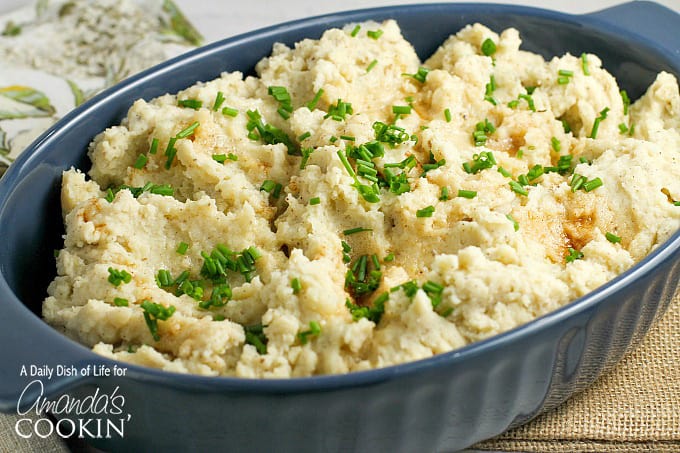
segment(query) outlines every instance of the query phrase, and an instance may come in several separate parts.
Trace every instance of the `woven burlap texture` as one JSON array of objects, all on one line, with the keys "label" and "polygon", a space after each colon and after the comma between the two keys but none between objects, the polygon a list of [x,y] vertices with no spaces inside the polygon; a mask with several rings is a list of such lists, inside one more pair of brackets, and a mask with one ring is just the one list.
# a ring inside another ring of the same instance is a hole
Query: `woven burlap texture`
[{"label": "woven burlap texture", "polygon": [[677,294],[668,311],[650,331],[640,346],[626,356],[616,368],[595,382],[591,388],[575,396],[556,409],[541,416],[528,424],[507,432],[492,440],[477,444],[476,449],[485,450],[548,452],[569,452],[582,451],[605,452],[633,452],[637,451],[680,452],[680,294]]}]

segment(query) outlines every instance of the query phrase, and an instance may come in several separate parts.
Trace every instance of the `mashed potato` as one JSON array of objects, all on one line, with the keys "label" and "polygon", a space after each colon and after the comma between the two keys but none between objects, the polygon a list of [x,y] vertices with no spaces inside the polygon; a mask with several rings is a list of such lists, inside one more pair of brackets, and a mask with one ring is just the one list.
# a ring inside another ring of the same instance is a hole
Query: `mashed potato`
[{"label": "mashed potato", "polygon": [[519,32],[510,28],[499,35],[479,24],[468,26],[449,39],[423,64],[393,21],[327,30],[319,40],[304,40],[291,49],[280,43],[256,66],[257,78],[231,72],[173,95],[134,103],[123,123],[100,134],[88,150],[93,165],[88,177],[74,168],[63,174],[62,203],[67,235],[42,311],[46,321],[101,354],[119,360],[178,372],[249,377],[287,377],[352,372],[420,359],[451,350],[523,324],[589,292],[626,270],[680,227],[680,99],[676,78],[661,72],[645,95],[631,105],[596,55],[556,57],[546,63],[541,56],[520,50]]}]

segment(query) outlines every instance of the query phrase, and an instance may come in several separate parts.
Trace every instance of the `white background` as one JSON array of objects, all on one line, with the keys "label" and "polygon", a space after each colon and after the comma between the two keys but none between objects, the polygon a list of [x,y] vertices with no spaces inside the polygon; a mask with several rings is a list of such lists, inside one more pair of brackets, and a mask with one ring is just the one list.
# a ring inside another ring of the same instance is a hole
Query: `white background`
[{"label": "white background", "polygon": [[[190,20],[201,32],[208,42],[231,36],[284,21],[345,10],[410,3],[430,3],[438,0],[294,0],[174,0]],[[520,4],[578,14],[599,10],[626,2],[619,0],[545,0],[497,1],[490,0],[491,3]],[[0,15],[18,7],[35,4],[33,0],[0,0]],[[656,0],[656,2],[680,12],[680,0]],[[669,33],[680,33],[678,30],[668,30]]]}]

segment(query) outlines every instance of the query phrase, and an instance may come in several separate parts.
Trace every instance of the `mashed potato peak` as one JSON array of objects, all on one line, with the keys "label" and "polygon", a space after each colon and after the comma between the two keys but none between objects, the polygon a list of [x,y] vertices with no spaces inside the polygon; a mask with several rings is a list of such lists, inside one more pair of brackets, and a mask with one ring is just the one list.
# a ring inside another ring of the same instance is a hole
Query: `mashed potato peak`
[{"label": "mashed potato peak", "polygon": [[88,177],[73,168],[63,174],[62,203],[67,235],[42,311],[46,321],[104,356],[166,370],[218,376],[285,377],[352,372],[420,359],[451,350],[523,324],[597,288],[645,256],[680,227],[680,99],[676,78],[661,72],[645,95],[631,106],[596,55],[554,57],[550,62],[520,49],[519,32],[510,28],[499,35],[479,24],[467,26],[449,39],[423,64],[393,21],[327,30],[319,40],[304,40],[289,48],[280,43],[256,66],[257,78],[231,72],[173,95],[135,102],[124,121],[98,135],[88,151],[93,165]]}]

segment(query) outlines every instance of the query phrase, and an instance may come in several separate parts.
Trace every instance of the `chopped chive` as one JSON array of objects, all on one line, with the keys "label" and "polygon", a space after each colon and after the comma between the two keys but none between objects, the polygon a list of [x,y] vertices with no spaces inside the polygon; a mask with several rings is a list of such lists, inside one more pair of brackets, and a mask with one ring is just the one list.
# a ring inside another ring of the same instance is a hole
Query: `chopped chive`
[{"label": "chopped chive", "polygon": [[587,192],[589,192],[603,185],[603,184],[602,180],[598,177],[595,178],[595,179],[587,181],[588,182],[583,183],[583,189]]},{"label": "chopped chive", "polygon": [[584,176],[574,173],[570,182],[570,185],[572,192],[576,192],[576,190],[580,189],[587,180],[588,179]]},{"label": "chopped chive", "polygon": [[555,137],[552,137],[551,140],[551,145],[552,149],[556,152],[560,152],[561,150],[561,144],[560,140]]},{"label": "chopped chive", "polygon": [[181,255],[187,254],[186,253],[189,247],[189,244],[185,242],[181,241],[177,247],[176,252]]},{"label": "chopped chive", "polygon": [[394,253],[389,253],[388,255],[384,257],[383,261],[386,262],[390,262],[394,261],[395,257]]},{"label": "chopped chive", "polygon": [[224,163],[227,159],[227,155],[223,154],[213,154],[212,157],[212,159],[219,163],[225,164]]},{"label": "chopped chive", "polygon": [[171,196],[174,194],[174,190],[169,184],[166,184],[162,185],[153,185],[153,186],[149,188],[149,192],[153,194],[156,194],[166,196]]},{"label": "chopped chive", "polygon": [[202,101],[194,99],[187,99],[185,100],[178,100],[177,102],[178,106],[182,107],[189,108],[196,110],[200,109],[202,106]]},{"label": "chopped chive", "polygon": [[366,70],[367,73],[371,71],[378,63],[378,60],[375,59],[371,61],[367,67]]},{"label": "chopped chive", "polygon": [[524,151],[521,149],[519,149],[516,154],[516,157],[519,159],[521,159],[523,156]]},{"label": "chopped chive", "polygon": [[296,294],[298,294],[302,287],[301,284],[300,280],[297,278],[293,278],[291,281],[291,288],[293,289],[293,293]]},{"label": "chopped chive", "polygon": [[324,92],[324,90],[323,89],[319,89],[316,93],[313,99],[309,102],[308,102],[307,106],[309,110],[314,110],[316,106],[321,98]]},{"label": "chopped chive", "polygon": [[122,283],[130,283],[132,276],[125,270],[119,270],[109,267],[108,270],[109,274],[108,281],[115,286],[119,286]]},{"label": "chopped chive", "polygon": [[505,177],[512,177],[512,175],[509,171],[504,168],[500,166],[497,169],[497,171]]},{"label": "chopped chive", "polygon": [[193,134],[200,124],[198,121],[196,121],[186,128],[178,133],[176,136],[177,139],[181,139],[186,138]]},{"label": "chopped chive", "polygon": [[340,150],[339,151],[338,149],[337,154],[346,170],[348,173],[352,178],[356,178],[356,174],[350,164],[345,154]]},{"label": "chopped chive", "polygon": [[565,134],[571,132],[571,128],[567,121],[564,119],[561,120],[561,121]]},{"label": "chopped chive", "polygon": [[571,247],[569,247],[568,251],[570,252],[569,253],[565,259],[566,262],[569,263],[583,258],[585,256],[582,252]]},{"label": "chopped chive", "polygon": [[434,214],[435,210],[434,206],[431,205],[416,211],[416,217],[421,218],[428,217],[432,217],[433,213]]},{"label": "chopped chive", "polygon": [[382,30],[378,29],[379,30],[371,31],[372,30],[367,31],[367,36],[375,40],[379,39],[383,32]]},{"label": "chopped chive", "polygon": [[361,26],[360,25],[356,25],[353,29],[350,34],[352,37],[356,37],[359,32],[361,28]]},{"label": "chopped chive", "polygon": [[467,190],[463,190],[461,189],[459,190],[458,191],[458,197],[464,197],[462,198],[472,199],[476,197],[477,193],[476,191]]},{"label": "chopped chive", "polygon": [[317,321],[310,321],[309,326],[309,330],[303,331],[298,333],[298,338],[301,344],[306,344],[309,340],[308,336],[318,336],[321,331],[321,327]]},{"label": "chopped chive", "polygon": [[272,197],[278,199],[280,195],[281,191],[283,187],[282,184],[278,183],[276,183],[274,188],[272,192],[271,193]]},{"label": "chopped chive", "polygon": [[225,100],[224,94],[222,91],[218,91],[215,101],[213,105],[213,111],[218,111],[221,106]]},{"label": "chopped chive", "polygon": [[581,61],[582,70],[584,75],[588,76],[590,75],[587,57],[587,53],[582,53],[580,57]]},{"label": "chopped chive", "polygon": [[238,161],[238,156],[232,153],[229,153],[227,156],[228,159],[232,161]]},{"label": "chopped chive", "polygon": [[144,154],[140,154],[137,158],[133,166],[134,166],[135,169],[141,169],[145,166],[148,161],[148,157]]},{"label": "chopped chive", "polygon": [[620,129],[620,134],[627,134],[629,131],[629,129],[626,124],[622,122],[618,125],[619,131]]},{"label": "chopped chive", "polygon": [[160,304],[154,303],[148,300],[144,300],[141,305],[141,307],[144,311],[144,318],[151,334],[155,341],[159,341],[160,337],[158,333],[158,327],[157,320],[167,320],[173,315],[176,309],[173,305],[166,307]]},{"label": "chopped chive", "polygon": [[559,85],[565,85],[569,83],[570,82],[570,78],[565,76],[559,76],[557,80]]},{"label": "chopped chive", "polygon": [[513,225],[514,231],[518,231],[519,229],[519,223],[515,220],[511,214],[507,214],[506,217],[507,219],[511,221]]},{"label": "chopped chive", "polygon": [[309,200],[309,204],[312,205],[316,205],[320,204],[320,198],[318,197],[314,197]]},{"label": "chopped chive", "polygon": [[114,305],[120,307],[125,307],[129,306],[129,302],[127,299],[123,298],[115,297],[113,303],[114,301]]},{"label": "chopped chive", "polygon": [[509,101],[507,105],[508,107],[513,109],[519,106],[519,100],[511,100],[513,101]]},{"label": "chopped chive", "polygon": [[298,141],[302,142],[303,141],[311,136],[311,132],[307,131],[305,132],[299,136],[298,137]]},{"label": "chopped chive", "polygon": [[406,114],[410,114],[412,109],[412,107],[408,105],[404,106],[398,106],[394,105],[393,107],[392,105],[392,112],[399,115]]},{"label": "chopped chive", "polygon": [[343,229],[343,234],[346,236],[362,232],[370,232],[373,230],[370,228],[358,227],[350,229],[344,230]]},{"label": "chopped chive", "polygon": [[447,201],[449,198],[449,192],[448,187],[443,187],[442,186],[440,195],[439,200],[443,201]]},{"label": "chopped chive", "polygon": [[612,243],[617,243],[621,242],[621,237],[609,232],[606,232],[605,236],[608,241]]},{"label": "chopped chive", "polygon": [[527,102],[528,106],[531,111],[536,111],[536,109],[532,96],[527,94],[521,94],[517,97],[519,97],[519,99],[523,99]]},{"label": "chopped chive", "polygon": [[223,115],[229,116],[232,117],[236,117],[238,114],[239,113],[237,109],[229,107],[223,107],[221,111]]},{"label": "chopped chive", "polygon": [[324,117],[324,119],[329,117],[336,121],[341,121],[345,120],[347,115],[350,115],[354,113],[351,103],[344,102],[340,99],[338,99],[336,104],[329,107],[328,112]]},{"label": "chopped chive", "polygon": [[153,137],[149,151],[150,154],[156,154],[158,149],[159,143],[159,139]]},{"label": "chopped chive", "polygon": [[621,90],[620,93],[622,99],[623,105],[623,114],[626,115],[628,114],[628,110],[631,102],[626,90]]},{"label": "chopped chive", "polygon": [[264,180],[260,188],[261,191],[266,191],[264,192],[270,193],[273,191],[276,185],[276,182],[272,180]]},{"label": "chopped chive", "polygon": [[281,106],[278,110],[277,108],[277,113],[284,119],[288,119],[290,118],[290,114],[287,110],[282,107]]},{"label": "chopped chive", "polygon": [[403,73],[402,76],[408,76],[413,78],[421,83],[425,83],[426,79],[427,76],[430,70],[427,68],[423,67],[419,67],[418,71],[414,74]]},{"label": "chopped chive", "polygon": [[449,108],[447,108],[444,110],[444,114],[446,122],[451,122],[452,118],[451,112]]},{"label": "chopped chive", "polygon": [[487,56],[491,56],[496,53],[497,48],[496,44],[494,42],[491,38],[486,38],[483,42],[481,46],[481,50],[484,55]]},{"label": "chopped chive", "polygon": [[528,192],[519,182],[515,181],[511,181],[510,180],[509,185],[512,191],[520,195],[528,196]]},{"label": "chopped chive", "polygon": [[354,141],[357,139],[353,136],[345,135],[340,135],[339,139],[350,141]]},{"label": "chopped chive", "polygon": [[558,75],[562,76],[571,77],[574,75],[573,71],[569,70],[560,69],[558,72]]}]

